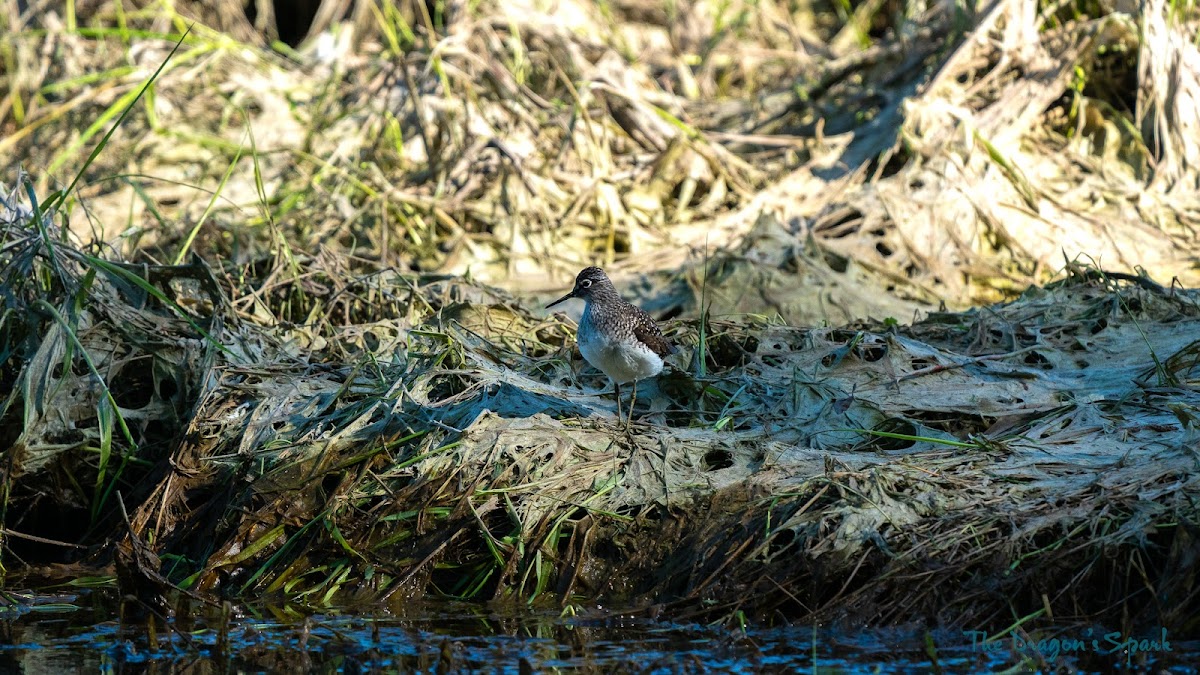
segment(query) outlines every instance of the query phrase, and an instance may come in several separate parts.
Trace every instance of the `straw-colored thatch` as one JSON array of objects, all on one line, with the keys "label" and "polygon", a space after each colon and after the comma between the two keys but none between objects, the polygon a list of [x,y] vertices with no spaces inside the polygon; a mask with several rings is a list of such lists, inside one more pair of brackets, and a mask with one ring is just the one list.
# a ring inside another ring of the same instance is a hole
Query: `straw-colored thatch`
[{"label": "straw-colored thatch", "polygon": [[[631,2],[605,6],[562,1],[447,6],[437,25],[428,29],[403,11],[303,45],[298,62],[196,28],[109,144],[84,175],[86,206],[70,223],[85,240],[97,235],[127,253],[183,246],[244,262],[285,240],[301,250],[329,247],[402,269],[463,273],[508,287],[557,288],[585,263],[630,260],[640,269],[696,269],[707,252],[754,271],[749,277],[773,286],[766,298],[742,293],[745,274],[731,275],[729,288],[713,288],[717,311],[783,312],[789,323],[846,322],[865,315],[908,319],[914,308],[991,302],[1052,277],[1064,259],[1087,258],[1115,271],[1151,270],[1155,277],[1194,285],[1197,165],[1194,94],[1197,55],[1189,16],[1150,3],[1143,12],[1110,11],[1095,17],[1076,7],[1040,15],[1031,0],[994,2],[968,14],[947,4],[912,9],[883,29],[851,22],[833,32],[829,15],[787,11],[773,3],[677,3],[669,17]],[[117,40],[63,32],[62,19],[37,15],[53,37],[15,40],[16,98],[28,109],[0,140],[0,154],[37,167],[40,193],[81,165],[110,120],[168,55],[169,40],[137,38],[128,50]],[[764,241],[745,240],[765,212],[782,230]],[[699,300],[686,293],[665,304],[695,312]],[[111,10],[95,10],[80,22],[112,20]],[[154,15],[147,28],[170,31],[170,19]],[[820,305],[792,298],[823,295]]]},{"label": "straw-colored thatch", "polygon": [[[1113,602],[1139,608],[1148,593],[1161,603],[1141,620],[1178,621],[1192,602],[1164,580],[1189,577],[1190,524],[1197,520],[1196,361],[1200,315],[1195,294],[1101,277],[1088,270],[1010,303],[961,314],[938,314],[912,326],[811,329],[744,321],[679,322],[667,329],[684,346],[672,372],[642,391],[650,406],[632,434],[621,433],[600,375],[582,366],[562,318],[537,319],[506,293],[443,277],[340,278],[317,260],[302,262],[308,297],[332,299],[324,308],[332,319],[383,306],[390,318],[329,326],[323,337],[302,329],[264,330],[235,320],[220,294],[186,305],[206,309],[194,318],[130,293],[127,274],[59,243],[51,265],[34,261],[35,279],[55,278],[51,292],[77,296],[88,269],[96,270],[79,311],[57,323],[31,312],[27,323],[10,323],[38,347],[20,372],[8,423],[27,416],[10,458],[20,486],[55,486],[65,504],[79,493],[55,480],[112,435],[110,455],[96,491],[127,506],[130,521],[109,520],[107,528],[153,544],[152,565],[128,548],[117,564],[131,580],[174,578],[197,590],[277,593],[314,602],[443,593],[673,601],[698,610],[786,615],[866,610],[900,622],[920,613],[979,623],[1012,600],[1025,610],[1102,614]],[[208,270],[195,265],[149,275],[165,288],[185,278],[205,287]],[[76,340],[88,352],[91,367],[58,368]],[[1111,581],[1133,565],[1153,570],[1149,584]],[[38,304],[48,297],[10,277],[16,300]],[[45,240],[11,226],[5,239],[35,248]],[[115,412],[139,449],[130,463]],[[96,372],[116,391],[116,407],[107,405]],[[176,429],[171,446],[154,446],[162,429]]]},{"label": "straw-colored thatch", "polygon": [[[0,215],[1,332],[6,552],[35,561],[115,561],[123,589],[152,601],[173,585],[201,594],[270,594],[315,604],[427,594],[677,603],[677,613],[801,617],[844,613],[982,623],[1035,614],[1190,625],[1196,605],[1190,561],[1197,554],[1196,345],[1197,166],[1195,18],[1186,7],[1088,8],[1002,1],[965,12],[947,4],[837,19],[767,3],[673,3],[670,15],[636,3],[562,3],[448,3],[436,18],[387,2],[347,39],[316,40],[285,54],[196,25],[185,38],[180,17],[94,5],[83,15],[6,16],[9,95],[0,106],[0,156],[13,184]],[[534,310],[538,298],[590,262],[606,263],[683,347],[670,372],[643,387],[637,433],[620,433],[601,377],[577,359],[570,318]]]}]

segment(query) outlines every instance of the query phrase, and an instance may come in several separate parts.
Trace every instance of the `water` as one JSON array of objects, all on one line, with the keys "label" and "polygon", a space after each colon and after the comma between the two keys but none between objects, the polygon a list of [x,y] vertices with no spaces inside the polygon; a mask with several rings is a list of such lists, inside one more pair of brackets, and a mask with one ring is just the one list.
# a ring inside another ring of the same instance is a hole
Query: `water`
[{"label": "water", "polygon": [[[491,610],[479,605],[425,602],[385,611],[300,616],[282,609],[239,610],[223,616],[218,608],[186,621],[123,623],[109,609],[112,598],[89,594],[38,597],[0,611],[0,673],[143,672],[148,668],[200,672],[455,672],[520,673],[554,671],[589,673],[931,673],[938,667],[948,673],[997,672],[1016,665],[1015,673],[1036,670],[1031,648],[1014,650],[1010,637],[983,646],[980,637],[949,630],[834,630],[818,627],[722,627],[667,622],[592,607],[568,617],[552,611]],[[1122,651],[1092,649],[1062,650],[1053,665],[1066,665],[1081,672],[1195,672],[1191,664],[1200,663],[1200,643],[1170,641],[1169,650],[1134,656]],[[937,646],[937,667],[926,652],[927,639]],[[1066,633],[1058,634],[1059,645],[1077,646]]]}]

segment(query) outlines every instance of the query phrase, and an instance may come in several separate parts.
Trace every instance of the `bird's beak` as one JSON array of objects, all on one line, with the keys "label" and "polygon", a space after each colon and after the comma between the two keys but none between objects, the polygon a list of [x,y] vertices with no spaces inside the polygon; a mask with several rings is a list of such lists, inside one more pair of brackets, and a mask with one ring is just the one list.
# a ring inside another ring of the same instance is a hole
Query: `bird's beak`
[{"label": "bird's beak", "polygon": [[574,289],[572,291],[555,301],[551,303],[546,306],[547,309],[559,304],[575,296],[574,293]]}]

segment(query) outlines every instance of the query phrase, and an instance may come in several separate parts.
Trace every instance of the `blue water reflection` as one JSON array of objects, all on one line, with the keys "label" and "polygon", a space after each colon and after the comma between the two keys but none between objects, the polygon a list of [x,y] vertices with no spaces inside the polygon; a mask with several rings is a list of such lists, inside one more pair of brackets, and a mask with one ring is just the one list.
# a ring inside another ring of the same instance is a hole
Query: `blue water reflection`
[{"label": "blue water reflection", "polygon": [[1198,642],[1174,641],[1171,653],[1127,666],[1119,654],[1059,655],[1058,661],[1017,651],[1002,641],[983,650],[960,631],[904,629],[851,630],[822,627],[730,627],[668,622],[599,608],[581,608],[571,617],[551,611],[501,609],[473,605],[424,602],[396,610],[296,616],[285,610],[212,610],[205,616],[185,621],[122,623],[99,608],[76,607],[61,602],[32,611],[0,611],[0,672],[49,673],[81,670],[107,673],[142,672],[151,663],[156,671],[223,672],[451,672],[526,673],[542,671],[668,673],[694,672],[949,673],[995,672],[1014,667],[1016,673],[1063,666],[1082,673],[1118,669],[1136,673],[1154,662],[1156,672],[1192,672],[1188,655],[1200,654]]}]

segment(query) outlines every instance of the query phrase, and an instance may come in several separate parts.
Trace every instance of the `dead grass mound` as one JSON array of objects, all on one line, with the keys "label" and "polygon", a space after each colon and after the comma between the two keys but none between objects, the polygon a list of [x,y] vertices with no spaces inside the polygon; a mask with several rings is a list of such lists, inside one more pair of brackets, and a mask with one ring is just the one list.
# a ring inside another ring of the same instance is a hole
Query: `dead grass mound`
[{"label": "dead grass mound", "polygon": [[[84,177],[86,208],[70,220],[78,235],[112,242],[124,255],[182,262],[193,249],[244,264],[280,250],[353,252],[351,259],[413,272],[465,273],[506,288],[557,288],[586,263],[666,270],[676,295],[657,299],[663,309],[699,314],[696,285],[678,286],[679,277],[715,279],[713,312],[777,313],[794,325],[911,316],[914,310],[995,302],[1050,279],[1065,259],[1195,285],[1197,208],[1196,13],[1151,2],[1134,13],[1125,5],[993,3],[982,6],[863,4],[847,15],[841,5],[795,9],[764,2],[556,2],[448,3],[431,16],[421,3],[390,3],[292,51],[268,52],[197,24],[155,82],[153,101],[140,103]],[[39,168],[39,195],[80,165],[105,128],[180,38],[185,19],[148,8],[127,14],[90,6],[82,16],[7,15],[13,95],[0,104],[0,154],[11,178],[19,161]],[[187,18],[210,18],[217,3],[192,3]],[[698,272],[709,254],[730,274]],[[766,293],[743,293],[747,279],[771,285]],[[770,237],[754,226],[765,217],[774,224]],[[234,34],[249,41],[244,21]]]},{"label": "dead grass mound", "polygon": [[[11,212],[3,233],[7,298],[4,379],[12,385],[0,426],[15,448],[6,455],[7,551],[27,561],[115,558],[125,592],[156,601],[176,585],[204,595],[275,596],[314,606],[436,595],[675,604],[680,616],[745,614],[807,620],[850,615],[902,622],[924,617],[979,626],[1040,612],[1057,621],[1151,622],[1186,629],[1197,614],[1192,559],[1197,552],[1196,366],[1200,315],[1196,294],[1084,269],[1008,304],[933,316],[915,325],[804,329],[762,321],[672,321],[667,330],[684,347],[670,373],[643,387],[643,423],[621,434],[601,376],[581,364],[563,317],[537,318],[506,293],[460,279],[432,276],[343,274],[319,257],[278,263],[253,284],[215,283],[203,264],[150,270],[106,262],[74,248],[65,234]],[[256,325],[231,309],[289,297],[295,312],[321,321]],[[80,524],[46,525],[74,509]],[[185,279],[205,294],[173,294]],[[293,285],[303,285],[307,306],[294,302]],[[128,376],[150,380],[117,391]]]}]

